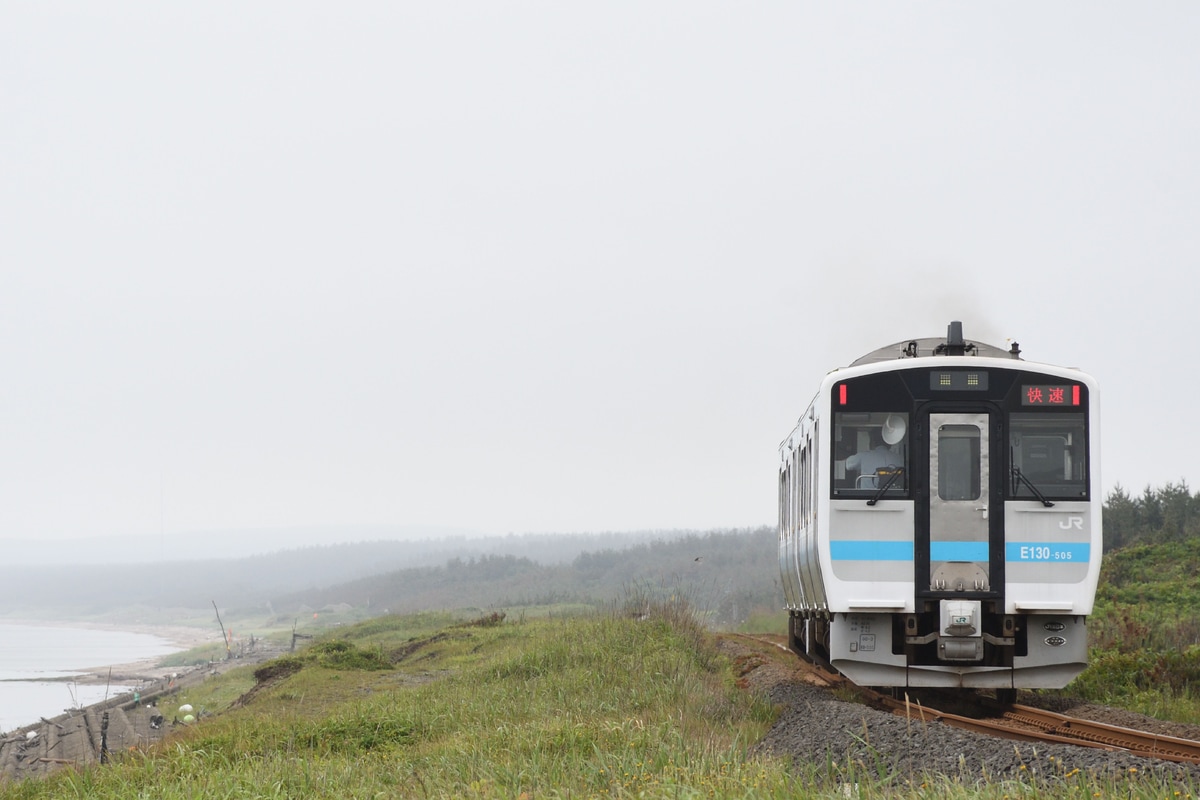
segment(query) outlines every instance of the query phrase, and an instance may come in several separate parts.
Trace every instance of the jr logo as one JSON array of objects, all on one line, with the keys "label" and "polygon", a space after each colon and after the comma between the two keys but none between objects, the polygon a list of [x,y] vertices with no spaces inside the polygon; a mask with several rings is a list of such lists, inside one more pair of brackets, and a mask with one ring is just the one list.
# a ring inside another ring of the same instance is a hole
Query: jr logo
[{"label": "jr logo", "polygon": [[1072,516],[1058,522],[1059,528],[1066,530],[1073,529],[1082,530],[1083,522],[1083,517]]}]

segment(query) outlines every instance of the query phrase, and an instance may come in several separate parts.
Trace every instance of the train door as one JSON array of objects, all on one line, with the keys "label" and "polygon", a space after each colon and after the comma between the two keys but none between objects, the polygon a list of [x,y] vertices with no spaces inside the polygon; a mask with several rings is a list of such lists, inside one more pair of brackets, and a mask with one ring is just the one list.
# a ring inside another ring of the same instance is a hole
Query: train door
[{"label": "train door", "polygon": [[990,467],[989,418],[988,413],[931,413],[929,417],[928,532],[927,542],[918,542],[919,575],[927,575],[929,592],[936,596],[979,596],[1003,585],[1002,576],[995,573],[1002,568],[1002,560],[994,552],[990,507],[992,471]]}]

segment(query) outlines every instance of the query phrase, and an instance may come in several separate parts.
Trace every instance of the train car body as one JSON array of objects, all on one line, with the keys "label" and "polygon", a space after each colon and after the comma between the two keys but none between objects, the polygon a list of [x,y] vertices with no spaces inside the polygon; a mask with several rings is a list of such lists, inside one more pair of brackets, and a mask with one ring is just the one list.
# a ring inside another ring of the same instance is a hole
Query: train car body
[{"label": "train car body", "polygon": [[1009,350],[963,339],[961,323],[954,322],[946,339],[915,339],[881,349],[827,375],[814,399],[780,449],[779,555],[792,650],[830,665],[861,686],[990,688],[1010,693],[1019,688],[1061,688],[1086,667],[1087,658],[1086,617],[1093,607],[1102,550],[1099,486],[1099,397],[1094,379],[1079,370],[1024,361],[1016,344]]}]

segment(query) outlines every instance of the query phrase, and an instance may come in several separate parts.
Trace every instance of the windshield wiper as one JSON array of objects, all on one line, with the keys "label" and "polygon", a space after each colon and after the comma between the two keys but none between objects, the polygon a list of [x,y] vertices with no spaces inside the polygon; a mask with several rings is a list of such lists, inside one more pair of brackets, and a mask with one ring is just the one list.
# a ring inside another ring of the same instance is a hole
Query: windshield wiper
[{"label": "windshield wiper", "polygon": [[1041,501],[1044,507],[1050,507],[1055,506],[1053,502],[1048,500],[1045,496],[1031,480],[1022,473],[1018,466],[1013,465],[1011,469],[1014,480],[1013,493],[1016,494],[1017,484],[1018,481],[1025,484],[1037,499]]},{"label": "windshield wiper", "polygon": [[903,468],[895,468],[888,479],[882,486],[878,488],[876,492],[871,499],[867,501],[867,506],[874,506],[892,484],[903,472]]}]

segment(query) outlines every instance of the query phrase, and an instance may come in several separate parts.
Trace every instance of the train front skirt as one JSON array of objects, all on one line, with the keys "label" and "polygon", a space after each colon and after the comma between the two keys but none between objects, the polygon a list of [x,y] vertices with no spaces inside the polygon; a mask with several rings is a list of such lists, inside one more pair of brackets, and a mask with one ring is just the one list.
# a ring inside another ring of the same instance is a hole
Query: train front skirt
[{"label": "train front skirt", "polygon": [[[1022,687],[1063,688],[1087,666],[1087,642],[1086,619],[1081,616],[1053,615],[1027,615],[1020,618],[1024,631],[1022,652],[1012,655],[1012,666],[989,667],[966,661],[962,663],[910,664],[903,642],[895,642],[896,630],[892,613],[837,613],[829,626],[830,664],[856,684],[868,686],[987,688],[1004,689]],[[950,651],[968,652],[970,636],[964,636],[961,646]],[[948,636],[941,641],[959,644]]]}]

